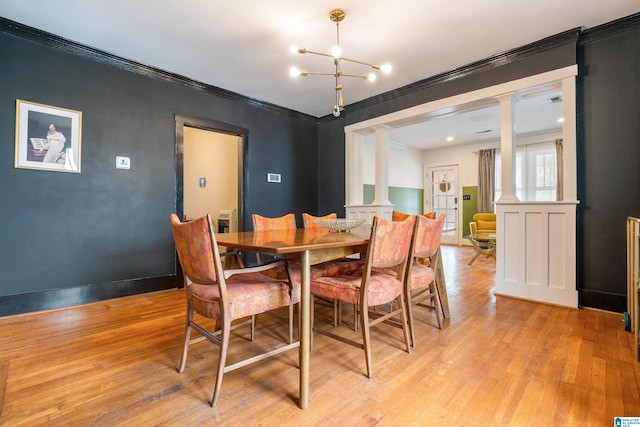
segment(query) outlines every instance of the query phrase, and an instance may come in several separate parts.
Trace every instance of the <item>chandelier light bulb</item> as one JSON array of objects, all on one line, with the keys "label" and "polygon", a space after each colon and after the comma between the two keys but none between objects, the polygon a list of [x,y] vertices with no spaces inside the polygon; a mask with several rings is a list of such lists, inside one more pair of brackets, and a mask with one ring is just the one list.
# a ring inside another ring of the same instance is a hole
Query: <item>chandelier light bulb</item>
[{"label": "chandelier light bulb", "polygon": [[373,68],[375,70],[380,70],[385,73],[390,73],[392,68],[390,64],[377,65],[379,63],[371,63],[351,58],[343,57],[340,45],[340,40],[339,23],[343,21],[346,15],[343,9],[334,9],[329,12],[329,17],[332,22],[336,24],[336,43],[331,49],[330,54],[326,53],[308,50],[305,48],[299,48],[294,45],[290,46],[291,53],[297,53],[315,55],[333,58],[333,64],[336,71],[310,71],[294,67],[290,68],[289,72],[292,77],[315,75],[318,76],[331,76],[335,78],[336,103],[333,110],[333,116],[338,117],[344,108],[344,102],[342,96],[342,78],[357,78],[367,80],[373,82],[377,80],[377,75],[373,73],[367,74],[357,74],[349,72],[343,72],[340,65],[347,62]]}]

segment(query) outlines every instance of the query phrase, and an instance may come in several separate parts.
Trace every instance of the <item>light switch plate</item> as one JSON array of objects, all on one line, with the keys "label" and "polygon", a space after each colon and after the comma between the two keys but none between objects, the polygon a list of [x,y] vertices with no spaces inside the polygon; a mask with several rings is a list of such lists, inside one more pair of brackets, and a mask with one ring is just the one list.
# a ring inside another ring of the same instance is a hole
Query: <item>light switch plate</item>
[{"label": "light switch plate", "polygon": [[121,169],[130,169],[130,158],[128,157],[117,156],[116,159],[116,168]]}]

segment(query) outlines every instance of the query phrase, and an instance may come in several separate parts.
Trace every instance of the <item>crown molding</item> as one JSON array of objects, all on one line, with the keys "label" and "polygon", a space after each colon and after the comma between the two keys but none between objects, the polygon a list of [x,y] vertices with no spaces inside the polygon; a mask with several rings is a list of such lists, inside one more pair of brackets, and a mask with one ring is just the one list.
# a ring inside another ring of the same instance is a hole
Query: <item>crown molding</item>
[{"label": "crown molding", "polygon": [[0,32],[4,33],[47,46],[55,48],[61,51],[89,59],[127,71],[164,81],[231,100],[239,101],[254,107],[273,111],[316,123],[316,117],[273,104],[248,97],[244,95],[208,84],[177,74],[117,56],[108,52],[75,42],[47,32],[0,17]]}]

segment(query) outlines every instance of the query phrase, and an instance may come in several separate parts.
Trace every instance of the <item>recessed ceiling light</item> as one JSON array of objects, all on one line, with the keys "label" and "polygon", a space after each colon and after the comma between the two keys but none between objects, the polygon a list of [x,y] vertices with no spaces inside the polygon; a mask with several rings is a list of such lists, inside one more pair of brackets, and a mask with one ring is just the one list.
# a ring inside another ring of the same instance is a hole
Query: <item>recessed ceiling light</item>
[{"label": "recessed ceiling light", "polygon": [[564,122],[564,118],[562,117],[560,117],[557,121],[558,123],[562,123]]},{"label": "recessed ceiling light", "polygon": [[454,140],[455,139],[451,136],[448,136],[446,139],[446,141],[450,142]]}]

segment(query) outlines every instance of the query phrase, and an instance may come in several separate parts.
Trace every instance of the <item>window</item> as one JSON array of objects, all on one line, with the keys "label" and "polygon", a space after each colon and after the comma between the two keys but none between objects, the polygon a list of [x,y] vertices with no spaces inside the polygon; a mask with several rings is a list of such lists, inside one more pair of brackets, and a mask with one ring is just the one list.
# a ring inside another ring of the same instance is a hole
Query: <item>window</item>
[{"label": "window", "polygon": [[[557,178],[556,165],[557,165],[555,144],[552,142],[547,142],[518,146],[516,150],[514,170],[516,186],[515,192],[518,199],[524,201],[556,201]],[[501,193],[501,153],[496,150],[495,181],[495,200],[499,200]]]}]

